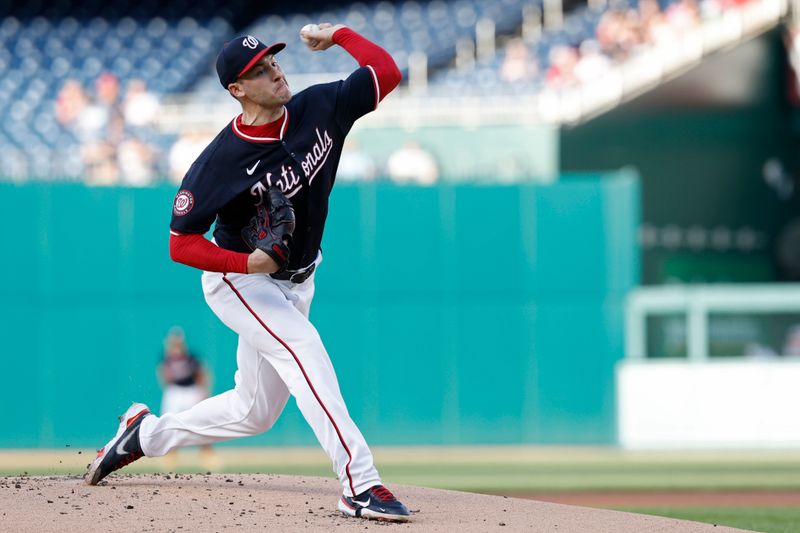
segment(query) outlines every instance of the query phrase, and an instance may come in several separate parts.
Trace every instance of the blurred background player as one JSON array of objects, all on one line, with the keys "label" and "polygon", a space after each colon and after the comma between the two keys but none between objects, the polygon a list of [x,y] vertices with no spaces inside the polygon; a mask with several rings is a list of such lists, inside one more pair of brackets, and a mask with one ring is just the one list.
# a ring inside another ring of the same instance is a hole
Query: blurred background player
[{"label": "blurred background player", "polygon": [[439,180],[439,171],[437,163],[433,155],[423,147],[419,142],[410,140],[391,154],[386,162],[386,172],[390,179],[396,183],[403,184],[433,185]]},{"label": "blurred background player", "polygon": [[[163,390],[161,409],[161,414],[170,413],[176,413],[189,409],[209,396],[210,385],[207,373],[200,361],[194,354],[189,351],[183,329],[178,326],[172,326],[164,340],[164,350],[163,357],[158,367],[158,378]],[[204,468],[211,470],[215,465],[213,452],[210,444],[201,446],[201,458]],[[171,471],[175,470],[177,463],[177,449],[164,456],[166,468]]]}]

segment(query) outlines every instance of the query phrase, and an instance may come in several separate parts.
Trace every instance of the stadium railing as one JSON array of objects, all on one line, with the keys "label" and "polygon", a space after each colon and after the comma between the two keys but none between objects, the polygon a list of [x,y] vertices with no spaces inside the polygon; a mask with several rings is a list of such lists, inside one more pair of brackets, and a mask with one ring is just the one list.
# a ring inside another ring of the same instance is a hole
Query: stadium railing
[{"label": "stadium railing", "polygon": [[[640,361],[648,358],[648,318],[669,315],[682,315],[685,320],[686,342],[686,360],[693,362],[703,362],[710,359],[709,348],[710,329],[709,324],[711,315],[767,315],[785,313],[800,313],[800,284],[777,283],[773,284],[735,284],[667,286],[638,288],[628,296],[626,308],[626,359]],[[729,354],[735,356],[744,354]]]},{"label": "stadium railing", "polygon": [[[624,449],[800,449],[800,426],[793,422],[800,397],[800,358],[797,353],[800,337],[796,318],[800,313],[800,284],[777,284],[704,285],[640,288],[630,293],[626,306],[626,356],[616,363],[615,378],[618,442]],[[649,318],[673,316],[684,315],[685,328],[673,328],[670,338],[686,334],[686,356],[659,353],[658,342],[649,342],[647,326]],[[776,350],[766,345],[759,345],[762,329],[752,324],[782,325],[774,316],[784,314],[796,320],[789,326],[784,347]],[[708,353],[714,335],[714,319],[717,333],[738,340],[754,334],[753,344],[743,353],[736,354],[730,349],[736,343],[729,343],[723,353]],[[720,319],[729,324],[719,331]]]}]

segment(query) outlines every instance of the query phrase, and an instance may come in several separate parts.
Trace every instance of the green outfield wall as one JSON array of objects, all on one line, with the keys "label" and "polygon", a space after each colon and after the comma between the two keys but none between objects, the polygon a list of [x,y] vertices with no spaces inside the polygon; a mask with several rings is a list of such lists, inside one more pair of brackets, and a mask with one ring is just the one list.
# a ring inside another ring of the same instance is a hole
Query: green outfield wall
[{"label": "green outfield wall", "polygon": [[[639,184],[636,175],[620,172],[603,175],[565,176],[554,185],[405,187],[384,184],[338,185],[333,194],[312,316],[329,350],[351,413],[371,443],[379,444],[554,443],[611,443],[615,441],[613,366],[623,353],[623,297],[638,282],[639,264],[636,232],[639,216]],[[236,338],[204,304],[198,271],[169,261],[168,226],[174,188],[128,189],[39,184],[0,184],[0,210],[7,221],[0,271],[4,282],[0,288],[0,447],[95,447],[105,442],[116,426],[116,416],[134,399],[158,408],[160,393],[155,371],[165,333],[173,324],[184,327],[190,346],[211,368],[215,393],[233,386]],[[236,444],[312,444],[315,440],[292,401],[272,432]]]}]

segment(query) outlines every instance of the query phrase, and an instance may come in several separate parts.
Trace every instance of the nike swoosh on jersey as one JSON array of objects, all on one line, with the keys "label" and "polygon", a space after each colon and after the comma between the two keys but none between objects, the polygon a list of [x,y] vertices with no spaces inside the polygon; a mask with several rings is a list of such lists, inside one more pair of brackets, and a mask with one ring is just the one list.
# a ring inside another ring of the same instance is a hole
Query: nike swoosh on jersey
[{"label": "nike swoosh on jersey", "polygon": [[258,160],[251,168],[247,168],[246,171],[248,175],[253,175],[253,174],[255,171],[260,162],[260,160]]},{"label": "nike swoosh on jersey", "polygon": [[128,453],[129,453],[126,449],[125,451],[125,446],[130,439],[133,435],[134,432],[132,431],[121,441],[118,444],[115,449],[116,453],[120,455],[124,455]]}]

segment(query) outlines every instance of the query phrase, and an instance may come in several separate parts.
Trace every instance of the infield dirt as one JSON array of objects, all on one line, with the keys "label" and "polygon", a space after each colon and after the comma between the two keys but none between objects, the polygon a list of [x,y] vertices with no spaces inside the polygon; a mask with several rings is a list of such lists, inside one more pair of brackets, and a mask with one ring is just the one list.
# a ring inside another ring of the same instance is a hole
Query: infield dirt
[{"label": "infield dirt", "polygon": [[27,533],[88,531],[143,532],[267,531],[284,532],[349,531],[446,532],[471,533],[494,531],[561,532],[710,532],[723,533],[743,530],[674,519],[497,496],[397,485],[391,489],[412,511],[411,522],[394,524],[343,517],[335,508],[340,489],[335,479],[261,474],[227,475],[186,475],[138,474],[110,476],[98,486],[87,486],[79,476],[21,476],[0,478],[0,522],[4,531]]}]

